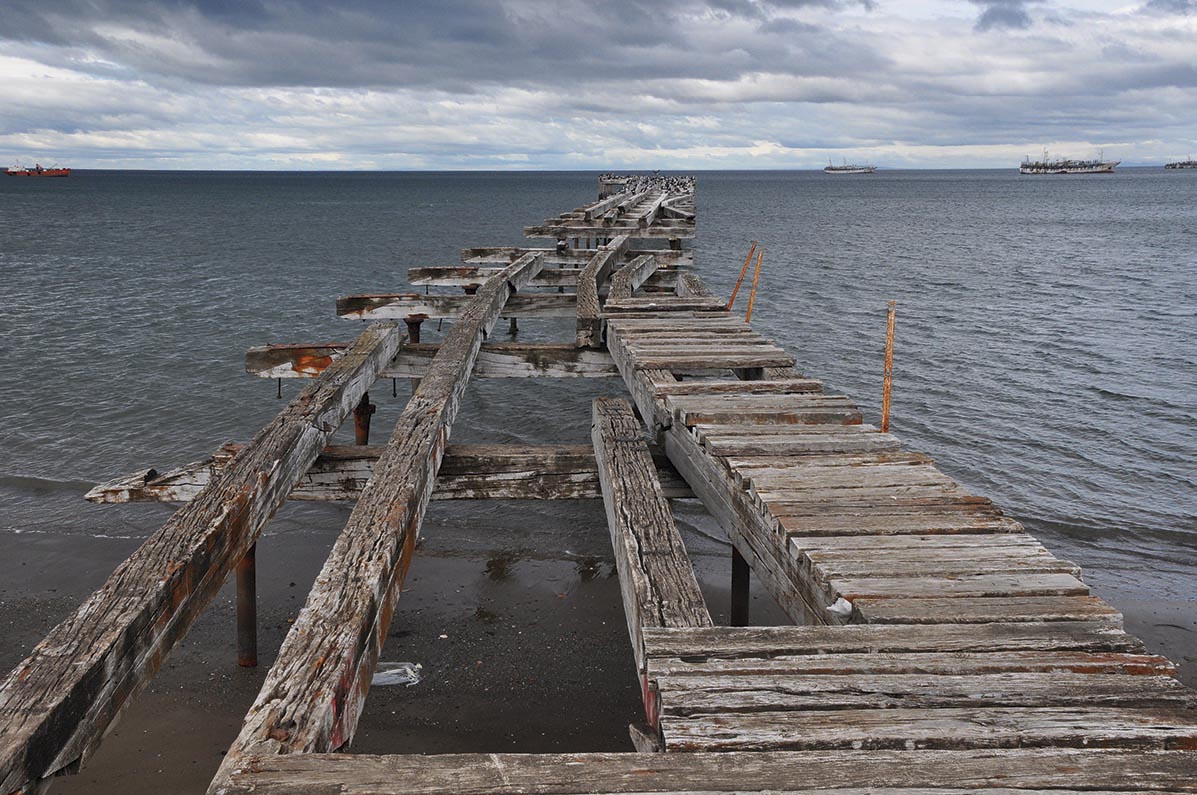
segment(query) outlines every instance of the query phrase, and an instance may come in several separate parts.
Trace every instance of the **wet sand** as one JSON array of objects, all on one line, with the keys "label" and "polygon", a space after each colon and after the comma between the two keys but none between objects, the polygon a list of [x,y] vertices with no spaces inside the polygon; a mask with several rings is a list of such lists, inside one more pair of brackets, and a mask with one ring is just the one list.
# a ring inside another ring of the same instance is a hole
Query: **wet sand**
[{"label": "wet sand", "polygon": [[[640,717],[639,694],[611,555],[580,555],[561,549],[476,549],[441,530],[421,547],[405,586],[383,656],[384,661],[420,663],[423,680],[416,685],[372,688],[352,751],[374,753],[631,751],[626,725]],[[55,782],[54,793],[202,793],[232,741],[334,538],[335,527],[325,533],[271,535],[258,542],[261,666],[250,670],[235,666],[233,592],[226,587],[80,773]],[[7,671],[136,547],[138,540],[37,535],[0,535],[0,559],[14,562],[0,592],[0,663]],[[1102,571],[1088,571],[1090,582],[1125,613],[1127,629],[1181,665],[1181,679],[1197,687],[1197,603],[1136,601],[1102,589]],[[704,551],[693,558],[716,623],[726,622],[728,557]],[[754,582],[753,623],[787,623],[769,597]],[[710,549],[710,540],[686,531],[691,548]],[[596,549],[602,549],[606,527],[596,525]],[[590,505],[580,513],[591,524],[598,517]]]}]

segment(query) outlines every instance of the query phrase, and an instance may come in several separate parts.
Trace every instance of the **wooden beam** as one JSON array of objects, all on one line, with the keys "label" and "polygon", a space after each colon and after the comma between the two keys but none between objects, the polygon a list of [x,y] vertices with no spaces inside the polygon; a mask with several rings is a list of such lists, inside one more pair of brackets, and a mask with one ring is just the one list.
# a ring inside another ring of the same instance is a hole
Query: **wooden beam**
[{"label": "wooden beam", "polygon": [[[544,257],[546,269],[551,265],[566,265],[582,268],[597,253],[599,249],[579,248],[507,247],[476,247],[462,249],[460,255],[463,262],[468,265],[484,265],[491,263],[506,265],[527,253],[541,253]],[[693,251],[686,250],[629,248],[624,255],[632,258],[643,255],[654,255],[664,266],[693,265]]]},{"label": "wooden beam", "polygon": [[602,342],[599,295],[599,288],[609,277],[621,255],[628,246],[629,238],[625,235],[617,237],[608,244],[600,248],[598,252],[590,261],[579,276],[576,308],[577,322],[576,345],[581,348],[590,347],[602,347]]},{"label": "wooden beam", "polygon": [[[597,398],[593,403],[592,442],[623,596],[624,608],[638,673],[643,681],[646,657],[642,632],[648,627],[688,628],[713,626],[687,554],[661,486],[641,426],[626,399]],[[653,700],[644,681],[645,708],[650,725],[656,724]]]},{"label": "wooden beam", "polygon": [[656,259],[649,254],[637,257],[614,273],[611,278],[611,287],[607,300],[616,300],[630,298],[633,292],[637,289],[657,270],[658,264]]},{"label": "wooden beam", "polygon": [[[432,318],[459,318],[472,301],[472,295],[426,295],[415,293],[397,293],[393,294],[361,294],[339,297],[336,306],[337,316],[353,319],[365,320],[384,319],[403,319],[417,314]],[[571,293],[561,294],[534,294],[513,296],[502,311],[502,317],[570,317],[576,313],[576,295]]]},{"label": "wooden beam", "polygon": [[[591,445],[448,445],[438,474],[432,499],[589,499],[601,497],[597,465]],[[136,502],[185,502],[191,500],[232,461],[243,445],[226,444],[209,458],[160,473],[152,468],[96,485],[84,497],[91,502],[110,504]],[[375,445],[330,445],[324,450],[289,495],[292,500],[321,501],[358,499],[384,447]],[[652,458],[666,498],[691,498],[693,494],[660,450]]]},{"label": "wooden beam", "polygon": [[9,793],[39,786],[39,782],[86,759],[127,703],[148,681],[221,586],[339,426],[376,379],[382,364],[393,358],[402,338],[394,323],[373,324],[344,355],[273,419],[241,453],[189,503],[181,508],[110,576],[106,583],[51,632],[0,686],[0,792]]},{"label": "wooden beam", "polygon": [[909,795],[1015,792],[1063,794],[1068,791],[1192,793],[1197,766],[1197,751],[1148,752],[1129,750],[1025,748],[1014,750],[865,750],[756,753],[752,752],[643,754],[624,753],[411,755],[379,756],[359,754],[264,756],[245,759],[218,795],[508,795],[575,795],[582,793],[756,792]]},{"label": "wooden beam", "polygon": [[589,221],[610,211],[629,207],[649,195],[649,191],[644,191],[634,194],[623,192],[611,195],[581,209],[583,219]]},{"label": "wooden beam", "polygon": [[664,219],[658,218],[654,224],[643,228],[633,223],[622,222],[618,224],[610,225],[598,224],[591,222],[566,220],[556,223],[525,227],[523,231],[525,236],[531,238],[607,237],[626,236],[642,239],[689,239],[695,237],[695,227],[693,222],[677,219]]},{"label": "wooden beam", "polygon": [[406,406],[382,455],[313,587],[304,608],[289,633],[212,786],[217,791],[247,755],[326,752],[340,749],[352,738],[412,555],[457,410],[482,344],[515,291],[527,285],[543,266],[541,255],[525,255],[483,285],[449,331],[428,372]]},{"label": "wooden beam", "polygon": [[[482,265],[465,265],[461,266],[429,267],[408,268],[407,274],[409,283],[418,286],[468,286],[479,285],[500,272],[502,267],[489,267]],[[574,288],[581,268],[545,268],[529,283],[529,287],[563,287]]]},{"label": "wooden beam", "polygon": [[[483,344],[476,361],[473,375],[480,378],[569,377],[615,377],[619,374],[610,356],[604,351],[577,348],[574,344],[555,344],[501,342]],[[309,378],[317,375],[340,356],[344,349],[343,343],[330,343],[321,345],[288,344],[261,346],[248,349],[245,359],[246,373],[262,378]],[[440,346],[433,343],[407,343],[380,374],[381,378],[423,378]]]}]

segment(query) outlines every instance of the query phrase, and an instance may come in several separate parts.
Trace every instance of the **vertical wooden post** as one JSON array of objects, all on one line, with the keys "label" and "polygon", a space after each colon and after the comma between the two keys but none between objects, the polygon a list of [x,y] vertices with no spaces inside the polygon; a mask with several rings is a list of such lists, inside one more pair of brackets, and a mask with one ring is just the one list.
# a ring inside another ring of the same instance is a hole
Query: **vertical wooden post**
[{"label": "vertical wooden post", "polygon": [[746,560],[733,545],[732,552],[732,570],[729,620],[731,626],[748,626],[750,617],[750,568]]},{"label": "vertical wooden post", "polygon": [[364,393],[358,405],[354,411],[355,443],[359,445],[369,445],[369,439],[371,416],[376,410],[376,406],[370,403],[368,392]]},{"label": "vertical wooden post", "polygon": [[518,326],[517,319],[514,315],[510,318],[509,329],[509,333],[513,336],[518,333]]},{"label": "vertical wooden post", "polygon": [[757,245],[757,241],[752,241],[748,255],[745,261],[730,298],[726,306],[729,312],[732,308],[752,260]]},{"label": "vertical wooden post", "polygon": [[250,547],[236,567],[236,603],[237,665],[244,667],[256,667],[258,663],[257,654],[256,568],[256,543]]},{"label": "vertical wooden post", "polygon": [[882,413],[880,427],[881,432],[888,432],[891,401],[891,397],[893,370],[893,357],[896,311],[896,301],[890,300],[887,306],[887,325],[883,383]]},{"label": "vertical wooden post", "polygon": [[407,329],[410,342],[418,344],[420,341],[421,323],[428,317],[422,314],[410,315],[404,319]]},{"label": "vertical wooden post", "polygon": [[754,272],[754,276],[747,308],[745,321],[750,322],[754,305],[759,279],[764,251],[763,247],[758,254]]}]

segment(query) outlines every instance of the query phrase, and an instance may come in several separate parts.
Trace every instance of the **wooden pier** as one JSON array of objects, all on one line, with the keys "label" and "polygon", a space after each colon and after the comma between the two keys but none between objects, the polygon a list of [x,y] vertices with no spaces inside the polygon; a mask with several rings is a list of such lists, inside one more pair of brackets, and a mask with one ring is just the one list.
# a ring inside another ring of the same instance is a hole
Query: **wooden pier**
[{"label": "wooden pier", "polygon": [[[253,660],[253,543],[286,499],[353,500],[355,505],[211,787],[213,795],[367,793],[580,793],[719,792],[938,793],[1197,792],[1197,694],[1177,682],[1173,665],[1123,630],[1120,613],[1089,592],[1075,563],[1058,559],[986,498],[970,493],[897,437],[866,424],[855,403],[795,369],[795,358],[751,329],[706,289],[683,242],[696,234],[692,179],[608,178],[598,200],[524,231],[556,242],[548,247],[463,249],[461,265],[412,269],[410,284],[458,292],[353,294],[336,301],[338,315],[371,322],[355,341],[254,347],[245,369],[262,378],[307,378],[307,387],[249,442],[221,447],[205,460],[159,472],[151,468],[98,486],[87,497],[97,502],[168,501],[185,505],[0,683],[0,795],[43,791],[55,775],[77,771],[234,570],[239,584],[242,662]],[[630,720],[627,753],[410,755],[366,756],[348,752],[403,583],[430,499],[603,499],[644,710]],[[591,445],[450,445],[453,424],[470,378],[622,378],[629,397],[594,400]],[[671,512],[670,499],[698,497],[731,539],[732,626],[714,626]],[[370,445],[370,389],[389,378],[412,379],[413,392],[386,443]],[[574,317],[567,339],[552,345],[494,340],[500,318]],[[748,626],[747,577],[756,576],[794,623],[784,626]],[[441,317],[453,321],[439,342],[419,341],[420,324]],[[334,432],[353,415],[358,445],[330,445]]]}]

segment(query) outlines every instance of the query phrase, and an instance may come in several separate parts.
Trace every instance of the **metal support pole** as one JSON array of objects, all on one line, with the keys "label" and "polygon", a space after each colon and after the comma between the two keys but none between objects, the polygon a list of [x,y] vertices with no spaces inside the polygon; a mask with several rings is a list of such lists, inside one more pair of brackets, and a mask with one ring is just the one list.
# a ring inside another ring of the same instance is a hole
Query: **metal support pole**
[{"label": "metal support pole", "polygon": [[887,304],[887,325],[883,383],[882,414],[880,426],[881,432],[888,432],[891,401],[893,370],[893,357],[896,311],[896,301],[890,300]]},{"label": "metal support pole", "polygon": [[244,667],[256,667],[258,663],[257,646],[256,564],[256,544],[251,546],[237,566],[236,571],[236,581],[237,665]]},{"label": "metal support pole", "polygon": [[509,333],[514,337],[518,332],[518,327],[517,318],[513,316],[510,319],[509,329]]},{"label": "metal support pole", "polygon": [[354,410],[355,444],[360,445],[369,445],[369,438],[371,418],[377,407],[369,402],[369,393],[364,393],[358,405]]},{"label": "metal support pole", "polygon": [[730,620],[730,626],[748,626],[750,617],[750,568],[747,561],[733,545],[732,552],[732,566]]},{"label": "metal support pole", "polygon": [[752,241],[749,252],[735,286],[726,306],[727,311],[731,311],[737,296],[752,260],[757,245],[757,241]]},{"label": "metal support pole", "polygon": [[409,342],[418,344],[420,340],[421,323],[427,318],[427,315],[421,314],[408,315],[404,320],[408,331]]}]

